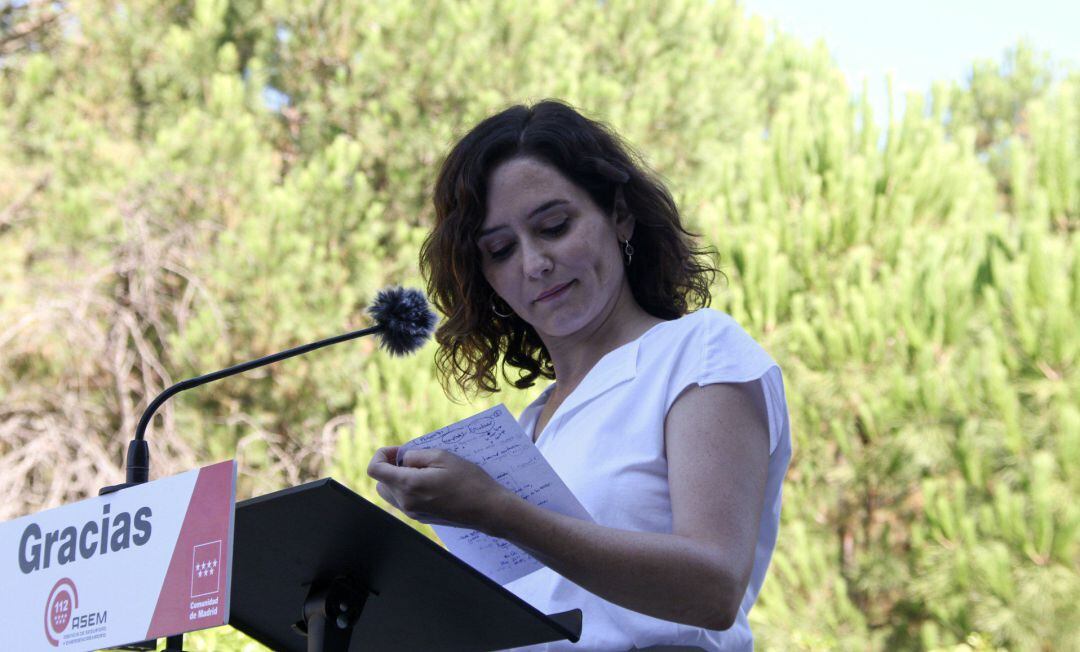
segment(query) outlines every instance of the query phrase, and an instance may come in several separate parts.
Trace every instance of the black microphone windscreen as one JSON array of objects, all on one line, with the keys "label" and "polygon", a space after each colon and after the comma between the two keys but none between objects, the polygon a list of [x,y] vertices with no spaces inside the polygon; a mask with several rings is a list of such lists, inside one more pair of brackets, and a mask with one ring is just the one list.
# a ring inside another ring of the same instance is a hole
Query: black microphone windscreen
[{"label": "black microphone windscreen", "polygon": [[369,313],[380,328],[379,335],[383,348],[393,355],[402,356],[413,352],[422,346],[431,335],[436,325],[437,317],[429,307],[426,297],[419,290],[396,287],[380,290],[369,309]]}]

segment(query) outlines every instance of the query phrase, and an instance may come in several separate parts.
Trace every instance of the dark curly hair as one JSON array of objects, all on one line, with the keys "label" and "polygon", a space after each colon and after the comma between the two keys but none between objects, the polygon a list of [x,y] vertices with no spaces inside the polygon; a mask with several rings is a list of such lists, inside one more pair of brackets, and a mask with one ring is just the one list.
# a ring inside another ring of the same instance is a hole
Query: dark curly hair
[{"label": "dark curly hair", "polygon": [[[431,300],[445,317],[434,335],[440,347],[435,360],[445,389],[449,395],[455,383],[467,392],[499,390],[495,369],[503,357],[502,376],[517,388],[530,387],[538,377],[555,378],[553,362],[535,329],[515,314],[505,318],[495,315],[490,307],[495,294],[481,272],[481,256],[477,241],[484,221],[489,175],[500,164],[515,157],[530,157],[548,164],[588,193],[594,203],[608,215],[632,215],[635,221],[633,264],[625,269],[634,298],[648,314],[669,321],[710,303],[710,287],[716,271],[710,250],[696,247],[693,235],[682,226],[677,206],[663,183],[612,130],[559,101],[546,100],[531,106],[515,105],[480,122],[454,146],[443,163],[434,188],[435,225],[421,248],[420,262]],[[517,378],[510,378],[510,367],[517,369]]]}]

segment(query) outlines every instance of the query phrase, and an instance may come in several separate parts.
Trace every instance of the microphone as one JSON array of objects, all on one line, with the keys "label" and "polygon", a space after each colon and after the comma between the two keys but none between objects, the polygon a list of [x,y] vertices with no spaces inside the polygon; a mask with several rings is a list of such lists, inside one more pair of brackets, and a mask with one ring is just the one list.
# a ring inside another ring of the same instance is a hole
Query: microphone
[{"label": "microphone", "polygon": [[375,322],[373,326],[300,346],[204,375],[178,382],[160,393],[148,406],[138,422],[134,439],[129,444],[126,459],[126,482],[101,489],[98,495],[104,495],[131,486],[147,482],[149,478],[149,449],[144,437],[145,431],[157,409],[172,396],[182,391],[331,345],[372,334],[379,336],[381,347],[393,356],[404,356],[420,348],[433,332],[437,319],[422,291],[392,286],[379,291],[368,312]]}]

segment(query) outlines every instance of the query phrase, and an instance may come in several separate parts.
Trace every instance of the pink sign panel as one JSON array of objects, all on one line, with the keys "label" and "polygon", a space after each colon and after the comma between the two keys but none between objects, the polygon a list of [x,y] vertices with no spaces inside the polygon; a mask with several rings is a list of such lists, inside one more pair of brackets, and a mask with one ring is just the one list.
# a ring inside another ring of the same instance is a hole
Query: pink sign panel
[{"label": "pink sign panel", "polygon": [[231,534],[235,501],[235,470],[233,464],[225,463],[231,468],[226,468],[221,464],[201,469],[183,523],[157,602],[156,608],[146,635],[147,639],[163,638],[169,635],[226,624],[228,615],[227,578],[226,569],[231,568]]}]

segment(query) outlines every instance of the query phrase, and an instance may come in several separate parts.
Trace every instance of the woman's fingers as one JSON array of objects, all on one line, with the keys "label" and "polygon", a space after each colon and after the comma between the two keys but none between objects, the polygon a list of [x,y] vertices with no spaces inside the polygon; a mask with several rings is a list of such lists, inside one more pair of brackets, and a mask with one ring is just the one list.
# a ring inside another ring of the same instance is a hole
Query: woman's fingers
[{"label": "woman's fingers", "polygon": [[491,494],[506,490],[479,467],[447,451],[436,449],[410,449],[403,454],[401,467],[395,463],[400,447],[386,447],[378,450],[369,464],[368,475],[377,481],[376,490],[385,501],[415,520],[431,524],[461,527],[479,527],[491,519]]},{"label": "woman's fingers", "polygon": [[388,503],[397,509],[401,509],[396,498],[387,486],[380,482],[376,484],[376,492]]},{"label": "woman's fingers", "polygon": [[406,451],[402,458],[402,467],[423,468],[437,464],[444,459],[446,452],[438,449],[411,449]]},{"label": "woman's fingers", "polygon": [[457,523],[438,518],[421,512],[412,512],[411,515],[407,513],[413,519],[426,524],[454,527],[462,528],[463,526],[459,523]]},{"label": "woman's fingers", "polygon": [[391,446],[387,447],[381,447],[374,454],[370,464],[379,463],[385,463],[396,464],[396,460],[399,447],[397,446]]},{"label": "woman's fingers", "polygon": [[403,476],[401,472],[401,468],[396,465],[396,459],[398,446],[381,448],[376,452],[369,464],[367,471],[369,476],[381,482],[393,483],[396,481],[400,481]]}]

